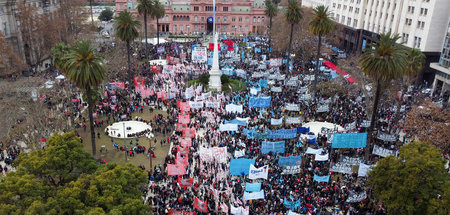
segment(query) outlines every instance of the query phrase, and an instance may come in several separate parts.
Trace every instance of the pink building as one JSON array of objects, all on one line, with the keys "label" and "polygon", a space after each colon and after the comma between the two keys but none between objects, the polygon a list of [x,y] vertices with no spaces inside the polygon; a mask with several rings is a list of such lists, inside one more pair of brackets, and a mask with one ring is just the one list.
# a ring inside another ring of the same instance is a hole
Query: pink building
[{"label": "pink building", "polygon": [[[264,0],[216,0],[216,31],[221,32],[227,32],[231,34],[264,33],[266,28],[266,17],[264,13],[265,7]],[[162,32],[170,32],[175,34],[184,33],[194,33],[207,32],[213,27],[208,22],[208,18],[213,16],[213,0],[159,0],[165,7],[166,13],[165,17],[160,19],[158,28]],[[138,15],[136,8],[137,5],[136,0],[116,0],[116,12],[119,13],[125,9],[130,11],[134,14]],[[149,29],[156,29],[156,20],[149,19]]]}]

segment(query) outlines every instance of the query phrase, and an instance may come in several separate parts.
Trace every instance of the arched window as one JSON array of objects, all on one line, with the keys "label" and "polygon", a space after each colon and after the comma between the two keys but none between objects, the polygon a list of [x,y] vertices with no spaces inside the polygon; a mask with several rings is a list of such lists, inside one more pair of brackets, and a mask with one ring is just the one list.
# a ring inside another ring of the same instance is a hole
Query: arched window
[{"label": "arched window", "polygon": [[196,22],[198,21],[198,17],[196,15],[194,18],[195,23]]},{"label": "arched window", "polygon": [[168,22],[169,20],[169,19],[167,15],[166,14],[165,21]]},{"label": "arched window", "polygon": [[177,21],[177,20],[176,16],[173,16],[173,21]]},{"label": "arched window", "polygon": [[256,17],[253,17],[253,21],[255,24],[256,20]]},{"label": "arched window", "polygon": [[186,21],[190,21],[190,17],[188,15],[186,18]]}]

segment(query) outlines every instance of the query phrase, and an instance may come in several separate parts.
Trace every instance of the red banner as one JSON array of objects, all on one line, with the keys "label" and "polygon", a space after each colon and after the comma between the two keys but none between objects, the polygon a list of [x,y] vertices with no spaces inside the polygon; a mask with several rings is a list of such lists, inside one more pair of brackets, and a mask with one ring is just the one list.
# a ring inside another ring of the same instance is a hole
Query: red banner
[{"label": "red banner", "polygon": [[167,64],[173,65],[181,62],[180,59],[181,58],[177,58],[169,56],[166,58]]},{"label": "red banner", "polygon": [[152,73],[162,73],[162,67],[160,66],[152,66]]},{"label": "red banner", "polygon": [[167,174],[170,175],[185,175],[186,173],[185,166],[183,165],[167,164]]},{"label": "red banner", "polygon": [[[208,51],[209,49],[209,51],[213,51],[214,49],[214,43],[209,43]],[[218,50],[220,51],[221,50],[220,47],[220,43],[218,43]]]},{"label": "red banner", "polygon": [[182,132],[182,137],[189,138],[195,138],[195,129],[193,128],[184,128]]},{"label": "red banner", "polygon": [[190,122],[190,115],[189,113],[186,115],[182,115],[180,114],[178,118],[178,123],[183,124],[189,124]]},{"label": "red banner", "polygon": [[186,148],[178,146],[177,147],[178,154],[179,153],[182,155],[188,155],[189,151],[189,148]]},{"label": "red banner", "polygon": [[177,153],[175,161],[176,166],[177,165],[181,165],[185,167],[189,166],[188,165],[188,156],[183,156],[179,153]]},{"label": "red banner", "polygon": [[157,92],[157,98],[162,100],[163,101],[167,100],[168,98],[169,100],[169,96],[168,93],[167,93],[163,91],[161,92]]},{"label": "red banner", "polygon": [[180,177],[178,177],[177,181],[179,185],[183,188],[185,188],[191,186],[193,183],[193,178],[184,179]]},{"label": "red banner", "polygon": [[171,215],[194,215],[194,212],[190,212],[180,211],[169,210],[168,214]]},{"label": "red banner", "polygon": [[195,198],[194,207],[195,208],[199,211],[205,213],[209,212],[208,211],[207,206],[207,202],[206,200],[204,201],[199,200],[196,196]]},{"label": "red banner", "polygon": [[188,126],[185,124],[177,123],[176,126],[176,131],[181,131]]},{"label": "red banner", "polygon": [[188,147],[192,146],[192,139],[187,139],[189,140],[183,139],[181,139],[180,145],[183,147],[187,148]]}]

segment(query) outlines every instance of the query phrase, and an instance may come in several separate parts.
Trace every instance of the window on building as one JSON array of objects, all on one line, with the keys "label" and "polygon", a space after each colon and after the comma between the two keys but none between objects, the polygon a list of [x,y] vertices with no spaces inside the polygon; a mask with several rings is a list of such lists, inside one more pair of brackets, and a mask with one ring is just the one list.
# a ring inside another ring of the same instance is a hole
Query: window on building
[{"label": "window on building", "polygon": [[336,7],[336,3],[333,3],[333,8],[335,8]]},{"label": "window on building", "polygon": [[186,27],[186,31],[189,32],[190,30],[190,26],[188,24]]},{"label": "window on building", "polygon": [[355,13],[358,14],[359,14],[359,8],[355,8]]},{"label": "window on building", "polygon": [[240,17],[238,18],[239,22],[242,22],[242,17]]},{"label": "window on building", "polygon": [[360,4],[361,0],[357,0],[357,2],[355,3]]},{"label": "window on building", "polygon": [[223,11],[226,12],[228,11],[228,7],[223,7]]},{"label": "window on building", "polygon": [[248,26],[245,26],[245,32],[248,32]]},{"label": "window on building", "polygon": [[410,26],[412,23],[412,19],[409,19],[408,25]]},{"label": "window on building", "polygon": [[198,21],[198,17],[196,15],[194,18],[195,23],[196,22]]},{"label": "window on building", "polygon": [[349,12],[353,12],[353,7],[350,6],[349,8]]},{"label": "window on building", "polygon": [[204,17],[201,17],[201,22],[204,22]]},{"label": "window on building", "polygon": [[356,20],[355,18],[353,22],[353,27],[356,28],[357,28],[358,22],[357,18]]},{"label": "window on building", "polygon": [[186,21],[190,21],[190,17],[188,15],[186,18]]},{"label": "window on building", "polygon": [[223,32],[226,32],[227,30],[227,26],[223,26]]},{"label": "window on building", "polygon": [[420,28],[421,24],[421,21],[418,21],[417,24],[417,28]]},{"label": "window on building", "polygon": [[177,17],[175,16],[174,15],[172,20],[174,21],[177,21]]},{"label": "window on building", "polygon": [[224,16],[223,19],[224,22],[227,22],[227,16]]},{"label": "window on building", "polygon": [[245,21],[248,22],[249,22],[249,17],[246,17]]},{"label": "window on building", "polygon": [[195,6],[194,9],[194,11],[199,11],[199,7],[197,6]]},{"label": "window on building", "polygon": [[413,5],[411,8],[411,13],[414,14],[414,10],[415,8]]},{"label": "window on building", "polygon": [[256,17],[253,17],[253,23],[256,23]]},{"label": "window on building", "polygon": [[183,25],[180,25],[180,31],[183,31]]},{"label": "window on building", "polygon": [[417,44],[418,40],[417,42],[418,39],[415,35],[414,40],[413,48],[416,48]]},{"label": "window on building", "polygon": [[218,24],[219,22],[220,24],[220,20],[221,20],[219,16],[217,19]]},{"label": "window on building", "polygon": [[[213,11],[214,9],[214,7],[212,6],[205,6],[205,11]],[[217,7],[215,7],[215,8],[217,12]]]},{"label": "window on building", "polygon": [[183,21],[183,17],[181,17],[183,16],[179,17],[179,21]]},{"label": "window on building", "polygon": [[262,22],[264,23],[265,22],[265,18],[263,16],[262,18]]},{"label": "window on building", "polygon": [[174,25],[173,28],[174,31],[177,31],[177,25]]},{"label": "window on building", "polygon": [[194,31],[198,32],[196,31],[198,31],[198,26],[196,25],[194,25]]},{"label": "window on building", "polygon": [[339,16],[340,18],[339,14],[336,14],[336,21],[339,21]]},{"label": "window on building", "polygon": [[341,23],[344,23],[345,21],[345,16],[342,16],[341,19]]},{"label": "window on building", "polygon": [[204,26],[202,24],[201,28],[201,32],[204,32]]},{"label": "window on building", "polygon": [[239,26],[239,31],[242,31],[242,26]]},{"label": "window on building", "polygon": [[337,10],[338,9],[342,8],[341,7],[341,4],[338,4]]},{"label": "window on building", "polygon": [[346,10],[347,9],[347,5],[344,5],[343,8],[343,10]]},{"label": "window on building", "polygon": [[232,17],[232,22],[235,22],[236,20],[236,18],[234,17]]},{"label": "window on building", "polygon": [[169,20],[168,16],[166,16],[165,19],[166,22],[170,21]]},{"label": "window on building", "polygon": [[8,32],[7,23],[5,22],[3,22],[3,31],[5,36],[8,36]]},{"label": "window on building", "polygon": [[259,16],[258,19],[258,23],[261,21]]},{"label": "window on building", "polygon": [[232,31],[235,31],[235,26],[233,24],[232,29]]},{"label": "window on building", "polygon": [[422,22],[421,25],[421,29],[424,29],[424,26],[425,22]]},{"label": "window on building", "polygon": [[351,18],[349,16],[347,20],[347,25],[350,26],[351,24]]}]

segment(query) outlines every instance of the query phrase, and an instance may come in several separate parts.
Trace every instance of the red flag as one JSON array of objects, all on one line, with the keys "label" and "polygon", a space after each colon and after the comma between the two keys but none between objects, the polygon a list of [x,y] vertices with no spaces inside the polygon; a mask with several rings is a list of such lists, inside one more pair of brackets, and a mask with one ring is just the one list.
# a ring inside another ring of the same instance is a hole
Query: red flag
[{"label": "red flag", "polygon": [[198,211],[206,213],[208,212],[207,206],[207,202],[206,200],[204,201],[199,200],[197,197],[195,197],[194,208],[196,208]]}]

